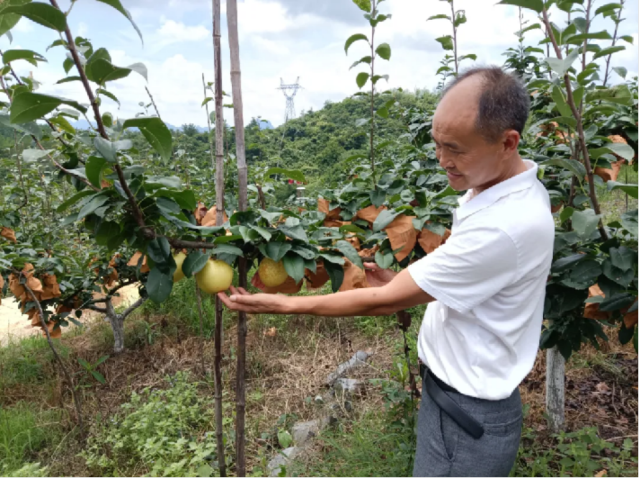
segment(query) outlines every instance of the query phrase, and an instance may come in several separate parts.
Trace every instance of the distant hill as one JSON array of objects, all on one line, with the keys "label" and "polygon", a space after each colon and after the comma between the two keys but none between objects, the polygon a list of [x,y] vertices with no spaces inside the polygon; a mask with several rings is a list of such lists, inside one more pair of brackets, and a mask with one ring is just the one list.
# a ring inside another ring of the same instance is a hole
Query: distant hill
[{"label": "distant hill", "polygon": [[[75,128],[81,130],[86,130],[90,128],[90,125],[88,121],[84,119],[80,119],[69,123]],[[274,129],[274,127],[270,121],[268,120],[261,119],[259,124],[261,130]],[[176,126],[172,124],[164,122],[169,129],[174,131],[178,131],[182,130],[182,126]],[[207,133],[207,127],[193,125],[197,129],[198,133]],[[95,129],[95,124],[93,124],[93,125]]]}]

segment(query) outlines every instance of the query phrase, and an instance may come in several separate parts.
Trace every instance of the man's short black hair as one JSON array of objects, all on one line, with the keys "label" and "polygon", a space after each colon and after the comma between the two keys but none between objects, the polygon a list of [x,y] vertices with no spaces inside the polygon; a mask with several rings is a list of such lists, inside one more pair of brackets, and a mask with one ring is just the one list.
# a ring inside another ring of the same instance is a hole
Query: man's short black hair
[{"label": "man's short black hair", "polygon": [[521,136],[528,117],[530,104],[530,96],[521,80],[516,76],[507,72],[496,66],[478,67],[469,69],[458,75],[444,90],[442,96],[446,95],[450,90],[462,81],[472,76],[479,75],[484,79],[480,96],[476,121],[476,127],[480,134],[489,142],[496,142],[505,131],[511,129],[516,130]]}]

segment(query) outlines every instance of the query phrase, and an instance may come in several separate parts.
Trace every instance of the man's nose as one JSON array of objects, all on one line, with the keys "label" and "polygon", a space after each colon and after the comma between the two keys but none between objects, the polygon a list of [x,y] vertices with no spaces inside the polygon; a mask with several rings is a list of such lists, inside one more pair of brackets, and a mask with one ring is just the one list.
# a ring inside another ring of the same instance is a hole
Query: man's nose
[{"label": "man's nose", "polygon": [[441,167],[445,169],[450,169],[455,167],[455,166],[449,155],[446,155],[446,153],[441,152],[438,154],[436,154],[436,158],[437,158]]}]

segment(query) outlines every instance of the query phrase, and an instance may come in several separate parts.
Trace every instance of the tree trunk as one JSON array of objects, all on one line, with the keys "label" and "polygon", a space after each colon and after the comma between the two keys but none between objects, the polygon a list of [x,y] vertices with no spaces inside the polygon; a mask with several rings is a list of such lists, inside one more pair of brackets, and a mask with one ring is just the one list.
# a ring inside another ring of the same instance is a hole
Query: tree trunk
[{"label": "tree trunk", "polygon": [[116,314],[115,316],[107,315],[107,318],[110,323],[113,332],[114,340],[114,349],[113,347],[114,354],[119,354],[123,352],[125,348],[124,345],[124,321],[121,316]]},{"label": "tree trunk", "polygon": [[549,427],[552,432],[558,432],[564,424],[565,388],[565,360],[556,345],[555,346],[546,350],[546,409]]}]

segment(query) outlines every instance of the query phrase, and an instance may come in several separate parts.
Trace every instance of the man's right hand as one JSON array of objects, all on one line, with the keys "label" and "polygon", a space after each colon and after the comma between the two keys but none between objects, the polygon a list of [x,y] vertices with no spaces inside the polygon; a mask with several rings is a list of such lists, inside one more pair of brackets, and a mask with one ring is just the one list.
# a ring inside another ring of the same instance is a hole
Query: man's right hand
[{"label": "man's right hand", "polygon": [[380,287],[390,283],[393,279],[398,273],[392,270],[388,269],[383,269],[378,266],[375,262],[364,262],[365,273],[367,281],[371,287]]}]

